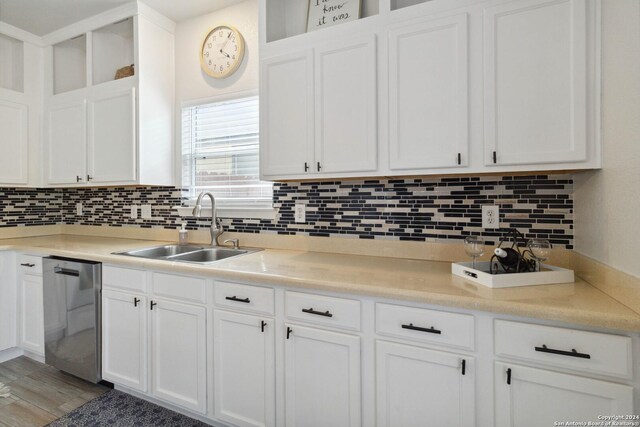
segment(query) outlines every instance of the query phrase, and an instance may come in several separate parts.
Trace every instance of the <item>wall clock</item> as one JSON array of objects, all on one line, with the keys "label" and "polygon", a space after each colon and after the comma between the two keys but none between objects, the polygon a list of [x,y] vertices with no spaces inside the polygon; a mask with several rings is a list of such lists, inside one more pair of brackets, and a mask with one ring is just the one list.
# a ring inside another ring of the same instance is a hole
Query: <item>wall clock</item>
[{"label": "wall clock", "polygon": [[245,42],[241,33],[234,27],[227,25],[220,25],[209,31],[205,37],[201,47],[200,60],[203,71],[212,77],[221,79],[232,75],[238,68],[243,60],[245,48]]}]

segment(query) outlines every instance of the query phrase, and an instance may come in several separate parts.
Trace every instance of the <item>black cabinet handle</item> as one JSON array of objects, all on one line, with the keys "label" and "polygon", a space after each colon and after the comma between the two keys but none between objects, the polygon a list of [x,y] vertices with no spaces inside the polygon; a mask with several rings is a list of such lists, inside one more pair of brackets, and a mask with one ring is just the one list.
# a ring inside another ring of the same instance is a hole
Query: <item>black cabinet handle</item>
[{"label": "black cabinet handle", "polygon": [[156,302],[152,301],[151,300],[150,306],[150,310],[153,310],[154,306],[158,305],[157,304]]},{"label": "black cabinet handle", "polygon": [[463,376],[466,375],[466,360],[464,359],[462,359],[461,364],[461,373]]},{"label": "black cabinet handle", "polygon": [[36,264],[29,263],[24,263],[20,264],[22,266],[31,268],[36,266],[34,265]]},{"label": "black cabinet handle", "polygon": [[231,296],[233,297],[225,297],[226,300],[235,301],[235,302],[250,303],[250,299],[248,298],[246,298],[242,299],[235,296]]},{"label": "black cabinet handle", "polygon": [[306,161],[304,164],[304,170],[306,173],[309,169],[308,163]]},{"label": "black cabinet handle", "polygon": [[93,178],[91,175],[87,175],[87,181],[91,181]]},{"label": "black cabinet handle", "polygon": [[317,171],[320,172],[322,168],[320,162],[317,162]]},{"label": "black cabinet handle", "polygon": [[511,380],[512,372],[511,368],[509,368],[506,370],[506,374],[507,378],[506,379],[507,385],[511,385]]},{"label": "black cabinet handle", "polygon": [[267,322],[265,321],[261,321],[261,332],[265,332],[264,331],[267,324]]},{"label": "black cabinet handle", "polygon": [[497,152],[495,151],[493,151],[492,155],[494,165],[495,164],[497,164]]},{"label": "black cabinet handle", "polygon": [[541,347],[535,347],[535,351],[540,352],[561,355],[566,356],[586,359],[590,359],[592,357],[588,354],[584,353],[580,353],[573,349],[571,351],[567,351],[547,348],[546,344]]},{"label": "black cabinet handle", "polygon": [[441,334],[442,332],[441,331],[434,328],[435,327],[426,328],[414,326],[411,322],[409,325],[402,325],[401,327],[404,329],[412,330],[417,331],[436,334]]},{"label": "black cabinet handle", "polygon": [[82,180],[80,176],[76,176],[76,182],[80,182]]},{"label": "black cabinet handle", "polygon": [[457,164],[460,165],[461,165],[461,153],[457,153]]},{"label": "black cabinet handle", "polygon": [[287,341],[290,337],[291,332],[292,334],[292,328],[288,327],[287,328],[286,337]]},{"label": "black cabinet handle", "polygon": [[137,307],[140,301],[140,299],[138,298],[134,298],[134,307]]},{"label": "black cabinet handle", "polygon": [[312,308],[308,308],[310,309],[302,309],[302,312],[315,315],[326,317],[333,317],[333,314],[328,311],[324,312],[317,311]]}]

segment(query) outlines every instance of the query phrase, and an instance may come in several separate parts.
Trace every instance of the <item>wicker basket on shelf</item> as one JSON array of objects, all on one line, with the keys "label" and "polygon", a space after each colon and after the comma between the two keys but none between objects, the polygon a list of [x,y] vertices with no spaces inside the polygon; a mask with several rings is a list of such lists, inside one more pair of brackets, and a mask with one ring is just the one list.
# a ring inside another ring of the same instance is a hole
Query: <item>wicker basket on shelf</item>
[{"label": "wicker basket on shelf", "polygon": [[131,64],[131,65],[123,67],[117,70],[115,76],[115,80],[133,76],[135,75],[135,71],[134,64]]}]

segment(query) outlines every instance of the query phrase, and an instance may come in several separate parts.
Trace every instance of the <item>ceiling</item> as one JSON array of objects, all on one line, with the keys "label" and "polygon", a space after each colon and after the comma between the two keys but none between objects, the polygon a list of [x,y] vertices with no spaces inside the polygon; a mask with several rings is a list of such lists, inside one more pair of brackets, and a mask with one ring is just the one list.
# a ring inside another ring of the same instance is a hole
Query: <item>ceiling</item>
[{"label": "ceiling", "polygon": [[[42,36],[76,22],[129,2],[133,0],[0,0],[0,21],[7,23],[36,35]],[[179,22],[192,17],[209,13],[240,2],[245,0],[141,0],[148,5],[174,21]]]}]

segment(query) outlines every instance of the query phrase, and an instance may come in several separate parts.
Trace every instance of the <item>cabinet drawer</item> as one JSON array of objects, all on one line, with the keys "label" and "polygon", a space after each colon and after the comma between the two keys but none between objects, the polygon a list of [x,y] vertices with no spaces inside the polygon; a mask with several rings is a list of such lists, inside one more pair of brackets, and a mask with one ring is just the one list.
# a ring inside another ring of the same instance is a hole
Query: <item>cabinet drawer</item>
[{"label": "cabinet drawer", "polygon": [[110,288],[131,291],[141,293],[147,293],[147,287],[146,274],[144,270],[116,267],[107,265],[102,268],[102,278],[103,288]]},{"label": "cabinet drawer", "polygon": [[274,315],[274,290],[271,288],[239,284],[219,281],[215,281],[214,286],[214,301],[219,306],[240,310],[270,315]]},{"label": "cabinet drawer", "polygon": [[381,335],[456,347],[473,351],[475,342],[474,337],[474,317],[470,315],[444,312],[440,311],[380,303],[376,303],[376,332]]},{"label": "cabinet drawer", "polygon": [[206,303],[206,279],[202,278],[159,273],[154,272],[152,277],[152,291],[155,296],[159,296],[172,298],[187,301],[201,303]]},{"label": "cabinet drawer", "polygon": [[23,254],[18,254],[18,267],[20,272],[24,274],[37,275],[42,275],[42,258],[38,256]]},{"label": "cabinet drawer", "polygon": [[495,352],[497,356],[511,357],[570,369],[620,377],[629,378],[632,374],[632,343],[629,337],[530,324],[499,320],[495,320]]},{"label": "cabinet drawer", "polygon": [[286,291],[285,304],[286,316],[291,319],[320,324],[329,325],[334,327],[355,330],[360,330],[361,317],[360,312],[360,301],[348,299],[309,294],[296,292]]}]

